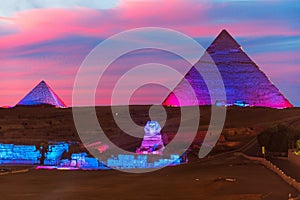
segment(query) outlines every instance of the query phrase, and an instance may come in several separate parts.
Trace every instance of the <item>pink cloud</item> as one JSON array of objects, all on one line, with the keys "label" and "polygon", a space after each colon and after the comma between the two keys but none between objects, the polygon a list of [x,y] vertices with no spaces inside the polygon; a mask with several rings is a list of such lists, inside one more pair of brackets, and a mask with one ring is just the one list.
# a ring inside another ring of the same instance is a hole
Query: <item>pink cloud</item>
[{"label": "pink cloud", "polygon": [[[64,57],[64,52],[71,51],[70,47],[61,47],[57,49],[49,47],[43,47],[42,51],[57,51],[61,53],[61,57],[57,57],[13,58],[19,56],[14,50],[23,47],[25,52],[18,51],[18,54],[32,54],[39,53],[41,49],[26,49],[26,47],[43,42],[50,42],[62,38],[69,37],[75,35],[101,38],[105,38],[111,35],[128,29],[149,26],[154,26],[174,29],[180,31],[193,37],[215,36],[225,27],[234,37],[239,36],[296,35],[300,35],[300,30],[289,27],[289,25],[281,21],[270,20],[266,19],[256,20],[249,19],[231,22],[227,22],[217,23],[213,21],[211,15],[206,14],[214,12],[214,5],[209,3],[203,4],[180,0],[150,1],[140,1],[124,0],[116,8],[108,10],[97,10],[84,8],[68,9],[40,9],[28,10],[16,13],[10,18],[6,18],[0,17],[0,28],[5,31],[3,35],[0,34],[0,65],[2,68],[0,83],[0,105],[13,105],[20,99],[42,79],[45,79],[68,105],[71,105],[71,99],[73,82],[78,68],[84,55],[75,54],[74,57]],[[286,76],[297,71],[297,64],[281,64],[282,61],[295,58],[297,54],[282,54],[278,55],[272,51],[269,55],[263,54],[251,56],[256,63],[270,76],[275,78],[281,76],[284,70]],[[118,76],[110,76],[110,80],[116,80]],[[103,97],[103,102],[109,102],[109,99]],[[144,94],[144,91],[140,91],[139,94]],[[110,89],[103,92],[111,92]],[[81,56],[79,60],[77,56]]]},{"label": "pink cloud", "polygon": [[230,32],[236,36],[277,35],[275,34],[286,35],[291,35],[300,34],[299,30],[292,29],[282,22],[261,20],[262,21],[242,20],[244,21],[221,23],[217,24],[211,21],[207,13],[213,12],[214,6],[209,3],[203,4],[177,0],[169,0],[167,1],[148,1],[144,2],[138,1],[122,1],[116,9],[106,10],[96,10],[83,8],[79,8],[70,10],[66,9],[39,9],[23,11],[15,14],[15,16],[9,19],[0,18],[0,21],[10,22],[10,26],[14,26],[18,32],[2,37],[2,47],[11,47],[31,44],[43,41],[71,35],[82,35],[100,37],[106,37],[124,30],[140,27],[149,26],[155,26],[175,29],[183,32],[193,37],[208,36],[214,36],[220,32],[223,28],[227,28]]}]

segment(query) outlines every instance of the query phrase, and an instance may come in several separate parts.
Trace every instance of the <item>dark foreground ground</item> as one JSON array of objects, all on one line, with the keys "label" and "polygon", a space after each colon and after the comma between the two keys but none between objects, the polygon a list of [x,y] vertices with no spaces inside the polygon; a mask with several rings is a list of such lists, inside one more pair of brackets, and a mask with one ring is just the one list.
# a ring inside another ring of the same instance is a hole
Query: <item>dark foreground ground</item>
[{"label": "dark foreground ground", "polygon": [[[283,200],[287,199],[289,194],[297,195],[296,191],[272,172],[260,165],[241,158],[229,157],[224,157],[200,163],[197,157],[191,157],[189,164],[173,167],[169,167],[151,173],[141,174],[132,174],[115,171],[39,171],[31,170],[26,173],[0,175],[0,199],[7,200],[21,199],[28,200],[56,200],[73,199],[83,200],[98,199],[192,199],[257,200],[255,199]],[[37,108],[15,108],[13,109],[0,109],[0,143],[47,145],[48,141],[80,141],[74,125],[71,109]],[[264,108],[238,108],[230,107],[227,111],[225,126],[219,141],[215,148],[215,153],[220,153],[238,148],[253,138],[263,129],[278,124],[292,125],[300,129],[300,108],[280,110]],[[125,149],[133,150],[140,145],[141,139],[129,137],[125,134],[114,124],[110,107],[96,107],[98,118],[108,137],[118,145]],[[180,108],[166,108],[168,118],[162,132],[172,139],[177,130],[180,123]],[[210,118],[210,107],[202,107],[201,112],[201,118],[197,136],[193,145],[197,155],[197,145],[201,145],[201,137],[205,135]],[[131,118],[138,124],[142,126],[150,119],[148,115],[149,106],[133,106],[131,110]],[[194,120],[193,115],[185,120]],[[119,108],[121,113],[123,108]],[[232,182],[227,180],[237,180]],[[124,117],[123,122],[127,121]]]},{"label": "dark foreground ground", "polygon": [[[1,199],[8,200],[22,199],[27,200],[92,200],[107,199],[130,200],[135,199],[139,200],[162,199],[195,199],[200,200],[204,199],[243,200],[257,200],[261,199],[272,200],[283,200],[288,199],[288,194],[297,195],[296,190],[288,185],[272,172],[262,166],[239,157],[228,157],[211,160],[207,162],[192,161],[188,164],[174,167],[168,167],[154,172],[143,174],[135,174],[116,171],[37,171],[33,170],[26,173],[10,174],[0,176],[0,191]],[[236,180],[232,182],[225,179]]]}]

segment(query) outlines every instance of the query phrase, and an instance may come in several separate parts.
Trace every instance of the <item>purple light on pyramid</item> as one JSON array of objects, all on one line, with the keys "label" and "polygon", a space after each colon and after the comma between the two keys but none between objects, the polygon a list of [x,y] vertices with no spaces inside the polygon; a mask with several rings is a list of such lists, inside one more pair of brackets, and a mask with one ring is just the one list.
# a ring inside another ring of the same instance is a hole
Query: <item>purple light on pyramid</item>
[{"label": "purple light on pyramid", "polygon": [[57,107],[63,108],[67,107],[65,104],[51,88],[48,84],[45,83],[45,81],[41,81],[38,85],[29,92],[16,106],[25,106],[44,105],[51,105]]},{"label": "purple light on pyramid", "polygon": [[[293,106],[278,89],[249,57],[242,49],[241,47],[226,30],[223,30],[208,48],[207,51],[195,65],[186,75],[184,79],[186,81],[181,81],[176,87],[168,96],[164,101],[162,105],[173,106],[209,105],[217,103],[215,102],[211,102],[210,93],[202,77],[198,72],[204,65],[206,68],[213,64],[207,60],[209,55],[217,67],[222,77],[224,83],[226,94],[226,105],[236,105],[237,102],[244,102],[245,105],[277,108],[284,108],[293,107]],[[191,101],[193,93],[188,88],[186,84],[189,83],[192,87],[198,100],[198,102]],[[214,96],[218,96],[218,89],[216,88],[210,92],[214,92]],[[222,101],[225,99],[217,99],[217,101]]]}]

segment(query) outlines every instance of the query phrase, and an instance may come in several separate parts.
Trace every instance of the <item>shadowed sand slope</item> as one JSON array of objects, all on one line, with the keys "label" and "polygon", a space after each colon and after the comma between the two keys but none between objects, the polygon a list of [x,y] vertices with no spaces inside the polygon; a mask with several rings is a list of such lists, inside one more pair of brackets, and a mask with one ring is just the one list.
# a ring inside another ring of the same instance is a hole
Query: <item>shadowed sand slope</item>
[{"label": "shadowed sand slope", "polygon": [[[64,109],[60,109],[44,107],[30,107],[26,108],[20,107],[10,109],[0,109],[0,142],[5,143],[14,143],[39,144],[50,140],[57,141],[80,141],[73,121],[72,108]],[[258,130],[280,123],[292,123],[296,125],[300,122],[300,108],[285,109],[281,110],[266,108],[250,108],[228,107],[225,125],[225,129],[238,129],[249,128],[253,129],[258,128]],[[135,141],[134,138],[126,134],[118,127],[114,121],[113,114],[110,107],[97,107],[96,109],[98,118],[103,129],[108,137],[126,143],[126,140],[130,140]],[[180,108],[169,107],[165,107],[167,114],[167,118],[166,123],[162,130],[163,133],[171,134],[177,132],[180,122]],[[150,118],[148,114],[150,106],[130,106],[130,114],[134,122],[143,127]],[[210,107],[200,107],[201,115],[199,133],[206,130],[210,120]],[[119,107],[119,112],[125,112],[126,107]],[[193,120],[195,116],[187,116],[185,120]],[[126,118],[120,120],[126,122]],[[131,127],[127,127],[130,131]]]}]

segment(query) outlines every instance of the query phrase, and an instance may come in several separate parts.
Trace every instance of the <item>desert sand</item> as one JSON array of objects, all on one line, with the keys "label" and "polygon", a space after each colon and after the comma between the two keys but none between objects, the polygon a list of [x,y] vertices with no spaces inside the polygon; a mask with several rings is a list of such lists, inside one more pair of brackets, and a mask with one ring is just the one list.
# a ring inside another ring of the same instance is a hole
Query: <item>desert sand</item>
[{"label": "desert sand", "polygon": [[[229,154],[213,159],[199,160],[192,152],[189,156],[189,164],[165,168],[154,172],[142,174],[135,174],[125,173],[113,170],[105,171],[57,171],[31,170],[27,173],[9,174],[0,176],[0,189],[1,199],[85,199],[226,199],[230,200],[239,199],[263,199],[278,200],[287,199],[290,192],[294,197],[298,194],[296,190],[287,184],[276,175],[261,165]],[[0,143],[33,144],[39,145],[51,141],[80,141],[73,122],[71,109],[39,108],[24,108],[20,107],[11,109],[0,109]],[[215,154],[237,148],[253,138],[259,131],[276,124],[285,124],[292,125],[297,128],[300,124],[300,109],[296,108],[280,110],[265,108],[244,108],[228,107],[227,116],[224,130],[218,144],[214,150]],[[127,136],[114,124],[109,107],[97,107],[97,114],[101,124],[106,128],[110,138],[123,147],[133,151],[140,144],[140,139]],[[162,131],[169,134],[171,140],[178,127],[180,112],[179,108],[167,108],[168,118],[166,124]],[[149,119],[148,112],[149,106],[132,106],[131,111],[131,116],[136,123],[142,125]],[[201,145],[200,141],[203,133],[206,131],[210,116],[210,107],[202,107],[200,127],[193,146]]]},{"label": "desert sand", "polygon": [[229,157],[202,163],[196,160],[192,161],[188,164],[172,167],[168,167],[151,173],[139,174],[125,173],[117,171],[55,171],[35,170],[25,173],[4,175],[0,177],[0,189],[1,199],[9,200],[18,199],[31,200],[76,199],[80,200],[85,199],[145,199],[214,199],[235,200],[239,199],[248,200],[257,200],[261,199],[276,200],[280,200],[287,199],[289,193],[296,195],[297,191],[288,185],[272,172],[260,165],[241,158]]}]

